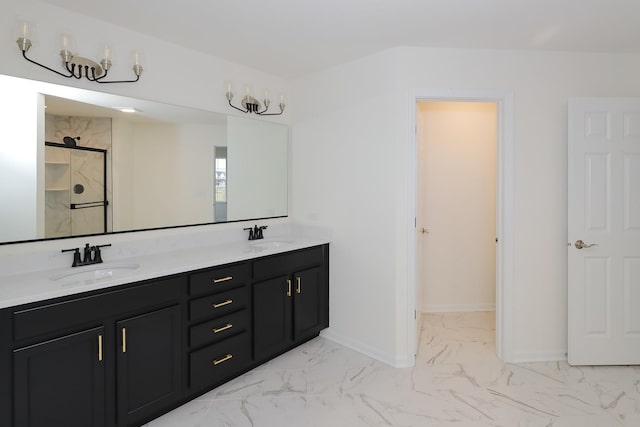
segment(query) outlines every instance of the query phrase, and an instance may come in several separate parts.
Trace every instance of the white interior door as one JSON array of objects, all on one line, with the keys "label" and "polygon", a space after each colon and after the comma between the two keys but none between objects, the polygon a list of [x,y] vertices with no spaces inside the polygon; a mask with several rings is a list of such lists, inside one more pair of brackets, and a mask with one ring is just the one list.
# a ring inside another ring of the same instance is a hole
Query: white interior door
[{"label": "white interior door", "polygon": [[640,99],[618,98],[581,98],[569,100],[568,184],[568,358],[571,365],[640,364]]}]

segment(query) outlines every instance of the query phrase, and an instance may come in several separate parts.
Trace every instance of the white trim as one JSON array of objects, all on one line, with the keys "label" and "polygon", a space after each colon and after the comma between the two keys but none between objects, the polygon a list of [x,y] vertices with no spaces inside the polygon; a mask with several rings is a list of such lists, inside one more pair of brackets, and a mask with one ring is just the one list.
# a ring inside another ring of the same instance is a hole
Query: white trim
[{"label": "white trim", "polygon": [[334,332],[331,328],[321,331],[320,336],[377,360],[395,368],[404,368],[413,366],[413,359],[410,361],[406,359],[399,359],[389,354],[382,352],[377,348],[345,336]]},{"label": "white trim", "polygon": [[519,353],[515,354],[512,363],[521,363],[542,362],[567,361],[567,354],[566,350],[556,350],[558,351],[542,352],[531,352]]},{"label": "white trim", "polygon": [[495,311],[495,304],[465,304],[443,305],[436,305],[424,304],[422,307],[422,313],[437,313],[460,312],[478,312]]},{"label": "white trim", "polygon": [[407,360],[414,360],[414,355],[417,348],[416,331],[417,326],[414,318],[416,287],[416,241],[415,224],[417,200],[417,174],[416,103],[424,100],[441,101],[481,101],[498,102],[497,212],[496,279],[496,354],[506,362],[512,362],[514,358],[513,351],[513,261],[513,226],[514,182],[513,159],[514,148],[513,129],[514,118],[513,107],[513,94],[506,92],[484,91],[465,91],[414,89],[409,91],[408,103],[409,113],[409,145],[407,167],[408,172],[407,181],[408,188],[407,219],[407,253],[408,257],[407,268],[407,307],[408,311],[407,338]]}]

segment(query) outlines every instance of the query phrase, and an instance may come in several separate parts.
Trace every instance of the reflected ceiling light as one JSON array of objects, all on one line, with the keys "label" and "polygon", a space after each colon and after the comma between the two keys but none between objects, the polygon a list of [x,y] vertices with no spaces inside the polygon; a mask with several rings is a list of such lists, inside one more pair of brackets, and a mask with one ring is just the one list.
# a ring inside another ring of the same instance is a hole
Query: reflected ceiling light
[{"label": "reflected ceiling light", "polygon": [[242,108],[236,107],[231,102],[234,96],[232,90],[231,83],[228,83],[227,88],[226,97],[230,106],[235,109],[244,113],[253,113],[264,116],[275,115],[281,115],[285,108],[284,96],[280,95],[280,101],[279,105],[280,111],[279,113],[266,113],[270,105],[269,91],[265,89],[263,104],[264,102],[264,109],[262,109],[262,104],[250,94],[250,88],[248,85],[245,89],[245,95],[241,102]]},{"label": "reflected ceiling light", "polygon": [[98,63],[90,59],[78,56],[73,54],[70,49],[70,38],[65,35],[62,40],[62,48],[60,52],[64,67],[68,74],[53,69],[37,62],[27,57],[27,53],[32,45],[30,38],[29,40],[30,30],[28,23],[21,23],[21,33],[16,41],[24,59],[32,63],[66,78],[86,79],[98,83],[132,83],[138,81],[143,70],[139,62],[139,53],[135,53],[135,62],[132,68],[136,76],[135,80],[103,81],[112,65],[111,58],[111,51],[107,46],[104,51],[104,58]]},{"label": "reflected ceiling light", "polygon": [[133,107],[115,107],[120,111],[126,113],[135,113],[141,111]]}]

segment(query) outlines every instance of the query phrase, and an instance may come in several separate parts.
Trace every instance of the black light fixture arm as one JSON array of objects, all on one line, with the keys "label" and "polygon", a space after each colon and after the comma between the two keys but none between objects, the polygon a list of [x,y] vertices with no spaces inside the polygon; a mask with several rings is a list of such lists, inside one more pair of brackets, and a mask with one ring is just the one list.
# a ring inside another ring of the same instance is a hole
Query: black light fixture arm
[{"label": "black light fixture arm", "polygon": [[280,108],[280,112],[278,113],[266,113],[268,107],[262,112],[257,113],[257,114],[265,116],[269,116],[282,115],[285,107],[284,103],[281,103],[279,104]]},{"label": "black light fixture arm", "polygon": [[135,64],[132,68],[136,76],[136,78],[132,80],[118,80],[102,81],[107,75],[110,65],[110,61],[104,60],[103,59],[102,64],[104,71],[104,75],[97,77],[95,77],[95,68],[92,69],[93,77],[95,82],[103,84],[118,83],[134,83],[139,81],[143,68],[140,64]]},{"label": "black light fixture arm", "polygon": [[231,97],[227,96],[228,102],[231,107],[235,109],[244,113],[248,113],[250,111],[248,110],[242,109],[235,106],[231,103],[232,95]]},{"label": "black light fixture arm", "polygon": [[64,74],[58,71],[46,66],[39,63],[29,58],[28,58],[26,54],[27,50],[22,50],[22,54],[24,58],[25,59],[30,62],[43,68],[53,72],[63,77],[68,78],[73,77],[73,73],[71,73],[71,71],[67,69],[70,73],[69,75]]}]

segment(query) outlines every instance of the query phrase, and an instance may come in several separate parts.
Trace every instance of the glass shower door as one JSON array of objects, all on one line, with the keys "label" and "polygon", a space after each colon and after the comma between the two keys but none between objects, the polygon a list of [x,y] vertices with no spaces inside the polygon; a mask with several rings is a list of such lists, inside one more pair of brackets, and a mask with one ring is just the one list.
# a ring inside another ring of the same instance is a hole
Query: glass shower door
[{"label": "glass shower door", "polygon": [[69,147],[62,144],[47,142],[45,146],[45,237],[63,237],[102,233],[107,232],[107,228],[106,155],[106,150],[87,147]]},{"label": "glass shower door", "polygon": [[105,152],[72,149],[70,174],[71,184],[70,204],[71,214],[71,236],[82,235],[106,232],[106,225],[105,158]]}]

